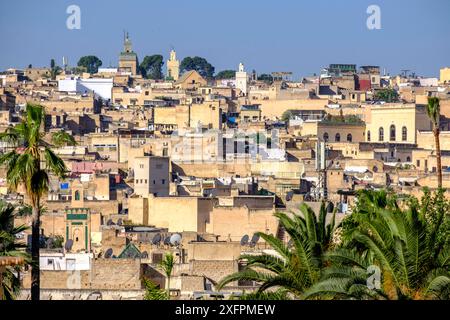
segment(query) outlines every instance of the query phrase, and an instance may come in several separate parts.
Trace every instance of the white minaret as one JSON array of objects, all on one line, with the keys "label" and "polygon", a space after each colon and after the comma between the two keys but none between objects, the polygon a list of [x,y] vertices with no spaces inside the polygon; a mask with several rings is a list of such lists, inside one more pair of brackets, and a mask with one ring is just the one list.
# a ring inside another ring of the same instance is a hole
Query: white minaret
[{"label": "white minaret", "polygon": [[247,74],[244,70],[244,66],[241,62],[239,65],[239,68],[235,75],[236,79],[236,88],[240,89],[246,96],[247,92]]}]

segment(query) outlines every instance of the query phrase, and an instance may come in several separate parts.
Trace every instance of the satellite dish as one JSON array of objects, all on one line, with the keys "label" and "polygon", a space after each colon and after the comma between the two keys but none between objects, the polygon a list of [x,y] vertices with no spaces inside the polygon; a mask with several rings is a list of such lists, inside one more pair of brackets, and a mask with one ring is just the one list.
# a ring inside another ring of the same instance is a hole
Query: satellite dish
[{"label": "satellite dish", "polygon": [[258,234],[254,234],[252,237],[250,244],[250,246],[254,247],[258,241],[260,237]]},{"label": "satellite dish", "polygon": [[181,240],[181,238],[182,238],[180,234],[173,234],[170,238],[170,243],[174,246],[176,246],[180,244]]},{"label": "satellite dish", "polygon": [[73,245],[73,241],[74,240],[70,239],[66,241],[65,247],[66,251],[70,251]]},{"label": "satellite dish", "polygon": [[158,232],[153,238],[152,240],[152,244],[154,244],[155,245],[160,243],[161,241],[161,236]]},{"label": "satellite dish", "polygon": [[104,258],[107,259],[112,257],[113,256],[113,252],[112,248],[108,248],[110,249],[107,249],[104,255]]},{"label": "satellite dish", "polygon": [[167,236],[164,240],[164,244],[167,245],[171,244],[170,243],[170,236]]},{"label": "satellite dish", "polygon": [[146,259],[148,258],[148,254],[147,251],[145,251],[141,254],[141,258]]},{"label": "satellite dish", "polygon": [[111,220],[113,219],[109,219],[107,222],[108,227],[109,226],[114,225],[113,221]]},{"label": "satellite dish", "polygon": [[117,222],[117,225],[122,226],[123,222],[122,218],[119,218]]},{"label": "satellite dish", "polygon": [[249,236],[247,234],[242,237],[240,242],[241,246],[243,246],[247,245],[249,240]]}]

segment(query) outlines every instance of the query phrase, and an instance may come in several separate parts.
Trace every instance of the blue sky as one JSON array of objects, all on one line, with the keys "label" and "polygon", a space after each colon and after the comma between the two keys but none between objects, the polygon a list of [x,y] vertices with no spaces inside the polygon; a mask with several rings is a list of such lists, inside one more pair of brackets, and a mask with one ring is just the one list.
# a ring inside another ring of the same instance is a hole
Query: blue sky
[{"label": "blue sky", "polygon": [[[38,0],[0,1],[0,71],[10,67],[25,68],[30,62],[34,66],[48,66],[51,58],[55,58],[57,63],[61,65],[63,56],[68,57],[69,65],[75,65],[81,55],[98,55],[104,66],[116,65],[122,46],[124,29],[128,30],[135,50],[141,59],[146,55],[163,54],[166,60],[171,46],[175,47],[179,58],[196,55],[204,57],[216,67],[216,71],[236,68],[241,60],[248,70],[255,69],[259,73],[275,71],[293,71],[296,78],[320,72],[320,68],[331,63],[354,63],[358,65],[379,65],[391,74],[397,74],[403,69],[410,69],[421,75],[438,76],[440,66],[450,66],[450,0],[314,0],[309,1],[287,0],[229,0],[225,1],[209,0],[120,0]],[[81,30],[66,29],[66,8],[73,3],[81,8]],[[381,7],[381,30],[368,30],[366,26],[367,15],[366,10],[371,3]]]}]

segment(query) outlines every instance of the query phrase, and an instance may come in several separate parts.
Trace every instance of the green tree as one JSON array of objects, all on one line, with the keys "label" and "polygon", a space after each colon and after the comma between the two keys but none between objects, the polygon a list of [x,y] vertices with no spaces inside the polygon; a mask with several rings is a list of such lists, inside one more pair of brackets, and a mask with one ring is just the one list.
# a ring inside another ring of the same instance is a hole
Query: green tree
[{"label": "green tree", "polygon": [[60,131],[53,133],[51,138],[52,142],[52,144],[56,147],[70,146],[74,146],[77,144],[74,137],[63,130],[60,130]]},{"label": "green tree", "polygon": [[[15,207],[0,200],[0,256],[17,257],[21,257],[25,259],[26,263],[30,263],[31,261],[30,256],[25,251],[25,245],[18,242],[16,236],[29,228],[23,225],[22,226],[14,227]],[[8,266],[0,276],[2,279],[2,286],[0,289],[4,294],[4,299],[8,300],[12,300],[16,298],[20,291],[20,280],[18,276],[21,267],[14,267]]]},{"label": "green tree", "polygon": [[152,281],[148,279],[144,278],[143,280],[145,288],[145,291],[144,300],[167,300],[170,298],[165,290],[161,289]]},{"label": "green tree", "polygon": [[209,79],[213,78],[214,73],[215,69],[206,59],[201,57],[196,56],[194,57],[185,57],[182,61],[180,65],[180,69],[181,73],[183,73],[187,71],[194,70],[198,72],[202,77]]},{"label": "green tree", "polygon": [[77,64],[78,67],[84,67],[88,73],[93,74],[94,74],[98,72],[98,68],[102,65],[102,62],[98,57],[91,55],[87,56],[84,56],[80,58]]},{"label": "green tree", "polygon": [[432,127],[434,137],[435,139],[435,143],[437,162],[438,188],[442,188],[442,173],[441,158],[440,141],[439,137],[440,133],[440,102],[439,98],[435,97],[428,97],[428,102],[426,108],[427,113],[432,123],[433,129]]},{"label": "green tree", "polygon": [[51,79],[54,80],[56,79],[56,76],[60,74],[62,70],[59,66],[57,66],[54,59],[51,59],[50,66]]},{"label": "green tree", "polygon": [[223,70],[216,74],[215,79],[219,80],[224,79],[234,79],[235,77],[236,71],[232,70]]},{"label": "green tree", "polygon": [[140,65],[140,70],[143,77],[148,79],[152,79],[156,80],[163,79],[162,67],[164,63],[163,60],[163,56],[158,54],[157,55],[147,56],[145,56],[141,64]]},{"label": "green tree", "polygon": [[283,121],[289,121],[293,116],[292,112],[291,110],[287,110],[282,114],[281,119]]},{"label": "green tree", "polygon": [[258,74],[257,80],[267,82],[265,83],[271,84],[273,81],[274,80],[272,75],[266,74],[260,74],[259,76]]},{"label": "green tree", "polygon": [[287,245],[275,236],[263,233],[258,233],[275,252],[274,254],[264,253],[260,255],[242,255],[241,259],[247,261],[246,267],[239,272],[229,275],[222,279],[218,285],[219,290],[229,283],[236,281],[255,281],[261,284],[258,290],[252,297],[256,298],[258,294],[272,288],[283,289],[284,293],[299,299],[306,290],[319,280],[323,266],[323,254],[331,245],[333,233],[335,229],[335,216],[334,212],[330,223],[326,224],[327,208],[325,201],[321,205],[318,219],[312,209],[305,204],[300,205],[302,216],[293,214],[291,217],[284,213],[276,213],[275,216],[279,219],[281,227],[285,230],[291,240]]},{"label": "green tree", "polygon": [[398,102],[399,100],[399,96],[396,90],[391,88],[384,88],[386,89],[381,89],[376,91],[373,98],[374,98],[375,101],[382,101],[390,103],[393,102]]},{"label": "green tree", "polygon": [[[426,212],[434,209],[428,205],[432,202],[439,206],[439,196],[431,197],[419,204],[416,198],[408,199],[402,206],[398,206],[399,199],[385,192],[365,191],[362,195],[364,200],[358,202],[351,216],[347,218],[351,223],[343,223],[343,240],[340,248],[330,252],[326,256],[329,266],[324,272],[323,278],[305,294],[306,298],[320,297],[333,298],[382,299],[450,299],[450,250],[448,241],[438,242],[437,235],[443,232],[448,236],[448,224],[443,222],[448,214],[448,208],[439,212],[435,222],[428,220]],[[369,288],[367,284],[369,267],[374,271],[379,268],[380,272],[379,287],[373,287]]]},{"label": "green tree", "polygon": [[[0,164],[6,166],[6,178],[10,189],[15,191],[20,185],[24,187],[27,196],[32,206],[32,233],[31,254],[33,263],[31,275],[31,292],[32,300],[39,300],[40,290],[39,265],[40,205],[42,196],[48,191],[49,181],[49,174],[53,174],[60,178],[64,178],[67,170],[64,161],[55,154],[51,149],[51,145],[43,140],[45,134],[43,131],[45,115],[43,106],[27,103],[26,112],[22,119],[21,123],[0,134],[0,141],[6,142],[12,150],[0,156]],[[43,167],[41,161],[46,164]]]},{"label": "green tree", "polygon": [[164,273],[167,278],[167,291],[168,299],[170,299],[170,281],[174,266],[174,257],[172,253],[169,253],[165,254],[164,259],[160,262],[159,267]]}]

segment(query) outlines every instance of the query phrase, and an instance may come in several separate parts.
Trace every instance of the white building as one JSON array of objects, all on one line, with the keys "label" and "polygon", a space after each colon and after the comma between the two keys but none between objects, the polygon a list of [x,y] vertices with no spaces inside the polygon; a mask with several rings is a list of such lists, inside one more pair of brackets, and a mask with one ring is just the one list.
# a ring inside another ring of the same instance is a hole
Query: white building
[{"label": "white building", "polygon": [[42,252],[39,258],[40,270],[90,270],[91,262],[93,255],[92,253],[68,253],[56,252],[52,253],[48,252]]},{"label": "white building", "polygon": [[111,99],[113,84],[113,78],[91,78],[87,79],[75,78],[66,78],[58,81],[58,90],[64,92],[69,92],[82,94],[87,92],[89,93],[94,92],[96,96],[98,96],[105,100],[109,100]]},{"label": "white building", "polygon": [[247,93],[247,80],[248,82],[247,74],[244,70],[244,66],[241,62],[239,65],[239,69],[236,73],[235,78],[236,76],[236,88],[240,89],[246,96]]}]

